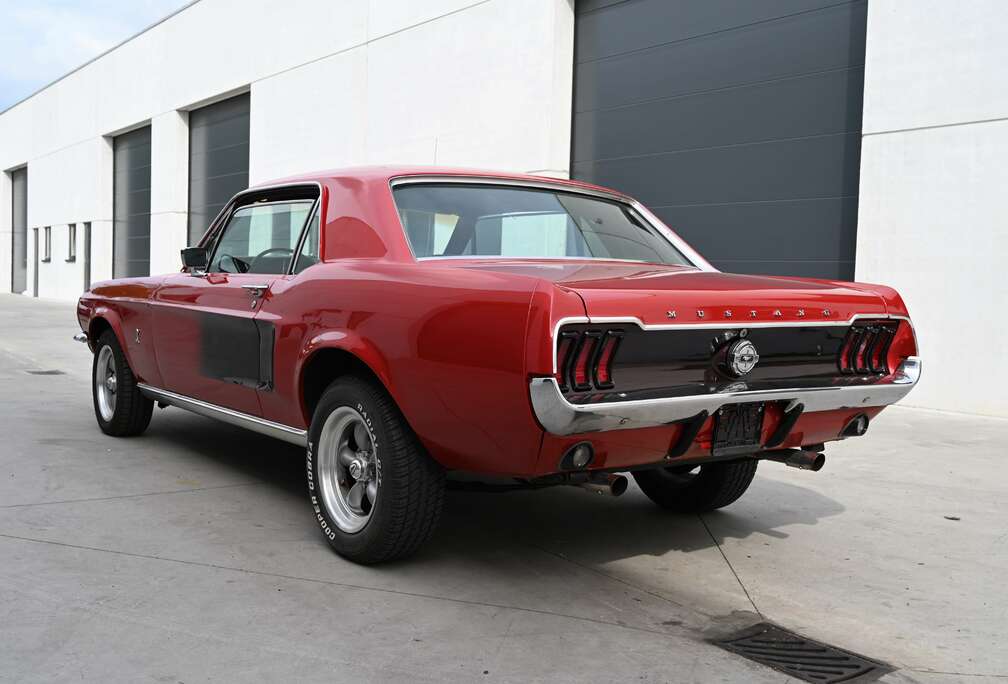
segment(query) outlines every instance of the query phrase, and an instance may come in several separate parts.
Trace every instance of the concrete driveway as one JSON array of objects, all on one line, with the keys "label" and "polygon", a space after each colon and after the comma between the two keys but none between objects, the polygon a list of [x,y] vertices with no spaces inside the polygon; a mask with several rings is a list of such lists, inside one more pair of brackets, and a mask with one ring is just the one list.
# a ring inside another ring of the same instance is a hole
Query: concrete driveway
[{"label": "concrete driveway", "polygon": [[763,619],[899,667],[884,682],[978,682],[1008,680],[1008,465],[1008,422],[895,407],[882,415],[865,438],[832,445],[824,471],[808,474],[765,462],[747,496],[726,510],[700,517],[670,515],[654,507],[634,486],[620,499],[606,499],[571,488],[501,494],[450,492],[442,525],[431,545],[410,561],[373,568],[353,566],[332,553],[319,534],[306,501],[299,449],[174,409],[157,411],[146,435],[113,440],[98,431],[90,404],[90,353],[69,338],[77,331],[72,305],[0,295],[0,681],[487,681],[782,682],[794,679],[711,646],[707,640]]}]

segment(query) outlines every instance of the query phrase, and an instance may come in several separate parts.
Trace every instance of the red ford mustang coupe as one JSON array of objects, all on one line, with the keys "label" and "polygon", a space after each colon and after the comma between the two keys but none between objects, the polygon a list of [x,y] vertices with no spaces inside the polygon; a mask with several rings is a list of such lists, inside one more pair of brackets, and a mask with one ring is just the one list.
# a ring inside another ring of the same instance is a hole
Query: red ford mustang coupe
[{"label": "red ford mustang coupe", "polygon": [[358,562],[373,563],[410,554],[429,537],[438,521],[448,474],[498,487],[578,485],[604,493],[621,494],[629,471],[648,498],[674,511],[705,511],[729,505],[746,490],[763,458],[818,471],[825,442],[863,435],[876,414],[911,391],[921,374],[915,338],[905,305],[894,290],[879,285],[719,273],[640,203],[620,193],[587,184],[529,176],[426,168],[362,168],[294,178],[240,192],[220,213],[197,247],[182,250],[182,272],[98,283],[78,301],[79,336],[93,350],[93,398],[97,423],[107,435],[126,436],[144,432],[155,404],[186,409],[305,447],[308,492],[317,522],[335,551]]}]

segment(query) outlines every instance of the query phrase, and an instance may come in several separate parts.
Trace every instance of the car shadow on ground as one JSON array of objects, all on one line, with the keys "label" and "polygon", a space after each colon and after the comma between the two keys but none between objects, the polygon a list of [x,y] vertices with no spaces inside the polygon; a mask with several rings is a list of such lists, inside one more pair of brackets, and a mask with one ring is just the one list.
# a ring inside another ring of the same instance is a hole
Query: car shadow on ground
[{"label": "car shadow on ground", "polygon": [[[688,552],[711,548],[729,538],[742,539],[756,534],[778,539],[789,536],[784,529],[792,525],[815,525],[822,518],[842,513],[842,504],[813,490],[759,475],[740,503],[728,508],[703,515],[704,525],[692,514],[678,514],[660,509],[633,486],[621,497],[604,496],[571,486],[500,492],[472,491],[449,488],[439,530],[422,554],[428,561],[455,555],[478,555],[499,549],[502,543],[524,546],[570,555],[588,563],[602,563],[643,555],[659,556],[671,551]],[[267,482],[292,503],[292,510],[307,510],[304,449],[211,420],[174,410],[156,414],[144,438],[172,445],[170,451],[184,458],[208,459],[247,478]],[[783,465],[762,463],[761,472]],[[314,525],[312,518],[305,513],[305,525]]]}]

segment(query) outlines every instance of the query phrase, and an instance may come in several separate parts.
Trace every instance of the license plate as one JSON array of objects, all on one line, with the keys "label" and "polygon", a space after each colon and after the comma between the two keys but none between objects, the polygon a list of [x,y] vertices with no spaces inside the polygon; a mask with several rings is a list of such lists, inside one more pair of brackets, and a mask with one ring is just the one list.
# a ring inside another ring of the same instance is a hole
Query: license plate
[{"label": "license plate", "polygon": [[760,448],[764,411],[763,403],[743,403],[723,406],[715,415],[712,449],[712,456],[721,456],[750,453]]}]

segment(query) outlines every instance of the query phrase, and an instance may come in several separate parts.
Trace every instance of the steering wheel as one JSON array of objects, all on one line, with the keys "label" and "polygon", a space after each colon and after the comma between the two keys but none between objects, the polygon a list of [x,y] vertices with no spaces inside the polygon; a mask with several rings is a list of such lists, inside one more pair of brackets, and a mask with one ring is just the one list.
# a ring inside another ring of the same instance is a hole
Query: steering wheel
[{"label": "steering wheel", "polygon": [[271,247],[259,253],[254,257],[252,259],[248,271],[252,272],[254,269],[258,260],[272,253],[284,253],[289,256],[293,254],[293,249],[284,247]]}]

